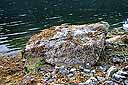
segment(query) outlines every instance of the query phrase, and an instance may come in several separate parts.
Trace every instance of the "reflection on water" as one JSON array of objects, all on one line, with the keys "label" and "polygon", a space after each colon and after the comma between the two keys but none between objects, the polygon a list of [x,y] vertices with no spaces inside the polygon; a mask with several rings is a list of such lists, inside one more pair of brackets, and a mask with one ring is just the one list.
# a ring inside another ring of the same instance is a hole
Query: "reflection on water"
[{"label": "reflection on water", "polygon": [[[128,13],[128,11],[124,12],[117,10],[119,11],[113,10],[99,10],[89,9],[85,9],[84,5],[80,5],[80,8],[78,5],[77,0],[74,0],[74,2],[72,6],[70,1],[70,3],[63,4],[61,0],[57,0],[61,2],[55,2],[44,0],[39,0],[39,2],[35,1],[32,2],[27,0],[27,1],[13,0],[6,0],[2,2],[1,1],[0,8],[0,54],[13,54],[20,50],[24,47],[27,40],[34,34],[41,31],[42,29],[47,28],[51,26],[58,25],[65,23],[76,24],[91,23],[101,21],[107,21],[111,25],[111,29],[112,28],[122,27],[122,21],[127,17]],[[21,4],[18,3],[23,3]]]}]

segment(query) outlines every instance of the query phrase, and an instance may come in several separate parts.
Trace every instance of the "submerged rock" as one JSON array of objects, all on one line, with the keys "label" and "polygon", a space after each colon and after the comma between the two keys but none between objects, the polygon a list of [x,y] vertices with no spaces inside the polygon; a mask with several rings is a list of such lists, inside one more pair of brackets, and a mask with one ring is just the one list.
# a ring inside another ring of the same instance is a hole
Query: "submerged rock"
[{"label": "submerged rock", "polygon": [[101,22],[101,23],[92,24],[88,25],[87,24],[83,25],[67,25],[55,26],[48,29],[44,29],[42,32],[31,37],[26,46],[25,51],[28,53],[30,53],[36,56],[36,55],[40,56],[39,55],[44,57],[48,63],[59,65],[57,64],[79,64],[90,63],[91,65],[96,63],[100,57],[104,56],[102,55],[105,47],[105,42],[107,31],[106,33],[106,28],[108,28],[108,24],[106,23]]}]

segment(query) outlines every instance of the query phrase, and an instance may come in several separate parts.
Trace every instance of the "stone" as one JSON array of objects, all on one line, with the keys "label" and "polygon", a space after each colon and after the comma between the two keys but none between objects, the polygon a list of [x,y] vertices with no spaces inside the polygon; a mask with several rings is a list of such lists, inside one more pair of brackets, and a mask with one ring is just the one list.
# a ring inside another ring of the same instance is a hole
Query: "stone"
[{"label": "stone", "polygon": [[121,70],[128,72],[128,65],[126,66]]},{"label": "stone", "polygon": [[71,73],[67,75],[69,79],[70,78],[71,78],[75,75]]},{"label": "stone", "polygon": [[86,63],[88,64],[85,64],[85,68],[89,68],[87,69],[91,68],[91,67],[90,63]]},{"label": "stone", "polygon": [[73,73],[76,72],[77,69],[75,68],[71,68],[70,71],[71,72]]},{"label": "stone", "polygon": [[64,64],[68,65],[75,64],[84,64],[88,63],[91,65],[95,64],[99,59],[99,58],[103,57],[103,55],[105,47],[105,42],[107,31],[105,30],[109,27],[108,23],[104,22],[100,22],[98,23],[93,24],[75,25],[67,25],[55,26],[48,29],[44,29],[42,32],[31,37],[27,44],[25,48],[25,53],[31,54],[34,56],[41,56],[45,58],[46,62],[57,65]]},{"label": "stone", "polygon": [[121,63],[125,61],[125,58],[123,56],[113,55],[112,60],[113,63]]},{"label": "stone", "polygon": [[67,68],[65,66],[61,66],[59,70],[60,73],[65,75],[69,73],[69,69],[68,71]]},{"label": "stone", "polygon": [[128,78],[128,74],[127,70],[124,70],[124,68],[127,68],[125,67],[122,69],[121,69],[115,73],[113,75],[113,79],[117,81],[123,81],[127,79]]},{"label": "stone", "polygon": [[119,84],[112,81],[108,81],[110,80],[106,81],[105,81],[103,85],[119,85]]},{"label": "stone", "polygon": [[[86,85],[86,82],[80,83],[78,85]],[[77,84],[76,85],[77,85]]]},{"label": "stone", "polygon": [[112,77],[114,73],[116,73],[118,70],[118,68],[114,66],[112,66],[108,69],[107,74],[107,78]]},{"label": "stone", "polygon": [[124,83],[126,85],[128,85],[128,80],[125,80]]},{"label": "stone", "polygon": [[92,70],[91,73],[93,76],[96,72],[96,70]]},{"label": "stone", "polygon": [[103,77],[98,76],[96,77],[98,81],[102,81],[106,79]]},{"label": "stone", "polygon": [[100,65],[98,69],[104,72],[106,72],[109,68],[109,66],[105,64],[101,64],[103,65]]},{"label": "stone", "polygon": [[91,69],[86,69],[86,67],[83,71],[86,73],[90,73],[91,71]]},{"label": "stone", "polygon": [[128,76],[128,73],[122,70],[120,70],[116,73],[119,75],[124,76]]},{"label": "stone", "polygon": [[90,79],[88,79],[85,83],[85,85],[98,85],[98,80],[94,77],[90,77]]}]

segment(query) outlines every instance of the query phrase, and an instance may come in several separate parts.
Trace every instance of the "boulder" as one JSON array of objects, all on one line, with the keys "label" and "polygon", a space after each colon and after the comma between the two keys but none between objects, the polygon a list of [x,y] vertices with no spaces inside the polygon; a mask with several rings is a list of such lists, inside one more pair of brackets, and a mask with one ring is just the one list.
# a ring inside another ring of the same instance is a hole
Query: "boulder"
[{"label": "boulder", "polygon": [[100,22],[98,23],[93,24],[75,25],[69,25],[63,24],[59,26],[54,26],[48,29],[44,29],[43,31],[38,34],[35,34],[35,35],[31,37],[26,46],[25,51],[26,53],[30,53],[35,56],[41,56],[45,58],[46,62],[57,65],[60,64],[83,64],[90,63],[91,65],[95,64],[98,60],[99,58],[103,57],[103,53],[105,46],[105,42],[107,31],[106,33],[106,28],[110,27],[109,26],[108,23],[104,22]]}]

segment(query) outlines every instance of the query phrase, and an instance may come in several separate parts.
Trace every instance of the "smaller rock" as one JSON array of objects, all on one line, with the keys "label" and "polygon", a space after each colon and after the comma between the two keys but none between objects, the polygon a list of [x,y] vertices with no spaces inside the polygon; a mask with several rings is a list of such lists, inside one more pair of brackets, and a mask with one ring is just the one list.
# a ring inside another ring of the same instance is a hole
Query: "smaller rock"
[{"label": "smaller rock", "polygon": [[128,62],[128,56],[125,56],[125,62]]},{"label": "smaller rock", "polygon": [[52,78],[47,81],[51,83],[54,82],[54,79]]},{"label": "smaller rock", "polygon": [[106,72],[109,68],[108,66],[103,64],[104,65],[99,66],[99,70],[104,71],[102,72]]},{"label": "smaller rock", "polygon": [[114,55],[112,58],[112,62],[115,63],[121,63],[125,61],[125,58],[122,56]]},{"label": "smaller rock", "polygon": [[107,78],[112,77],[112,75],[118,71],[118,68],[114,66],[112,66],[108,69],[107,74]]},{"label": "smaller rock", "polygon": [[[86,85],[86,82],[80,83],[78,85]],[[75,85],[75,84],[72,84]],[[77,84],[76,84],[77,85]]]},{"label": "smaller rock", "polygon": [[120,70],[116,73],[119,75],[124,76],[128,76],[128,73],[122,70]]},{"label": "smaller rock", "polygon": [[50,73],[46,73],[44,76],[44,79],[47,80],[53,77],[52,76]]},{"label": "smaller rock", "polygon": [[82,72],[85,68],[85,67],[80,65],[79,68]]},{"label": "smaller rock", "polygon": [[72,73],[76,72],[77,69],[76,68],[72,68],[71,67],[70,72],[74,72]]},{"label": "smaller rock", "polygon": [[128,85],[128,80],[125,80],[124,83],[124,85]]},{"label": "smaller rock", "polygon": [[105,80],[105,78],[104,77],[96,76],[97,80],[100,81]]},{"label": "smaller rock", "polygon": [[121,76],[121,75],[115,73],[113,76],[113,78],[117,81],[122,81],[127,78],[125,76]]},{"label": "smaller rock", "polygon": [[88,79],[85,83],[85,85],[87,84],[88,85],[98,85],[98,80],[94,77],[90,77],[90,79]]},{"label": "smaller rock", "polygon": [[127,71],[128,73],[128,66],[125,66],[123,69],[123,71]]},{"label": "smaller rock", "polygon": [[123,29],[126,31],[128,31],[128,20],[127,18],[123,25]]},{"label": "smaller rock", "polygon": [[71,73],[67,75],[69,79],[70,78],[71,78],[75,75]]},{"label": "smaller rock", "polygon": [[128,71],[127,73],[126,69],[122,69],[117,72],[113,74],[113,79],[115,79],[117,81],[123,81],[128,78]]},{"label": "smaller rock", "polygon": [[105,81],[103,85],[119,85],[119,84],[109,80],[107,81]]},{"label": "smaller rock", "polygon": [[92,70],[91,73],[93,76],[96,72],[96,70]]},{"label": "smaller rock", "polygon": [[92,73],[91,72],[91,70],[89,69],[85,69],[82,71],[88,74]]},{"label": "smaller rock", "polygon": [[61,66],[59,70],[60,73],[66,75],[64,74],[68,74],[69,73],[69,69],[68,71],[67,68],[65,66]]},{"label": "smaller rock", "polygon": [[88,63],[84,66],[87,68],[91,68],[91,67],[90,63]]}]

